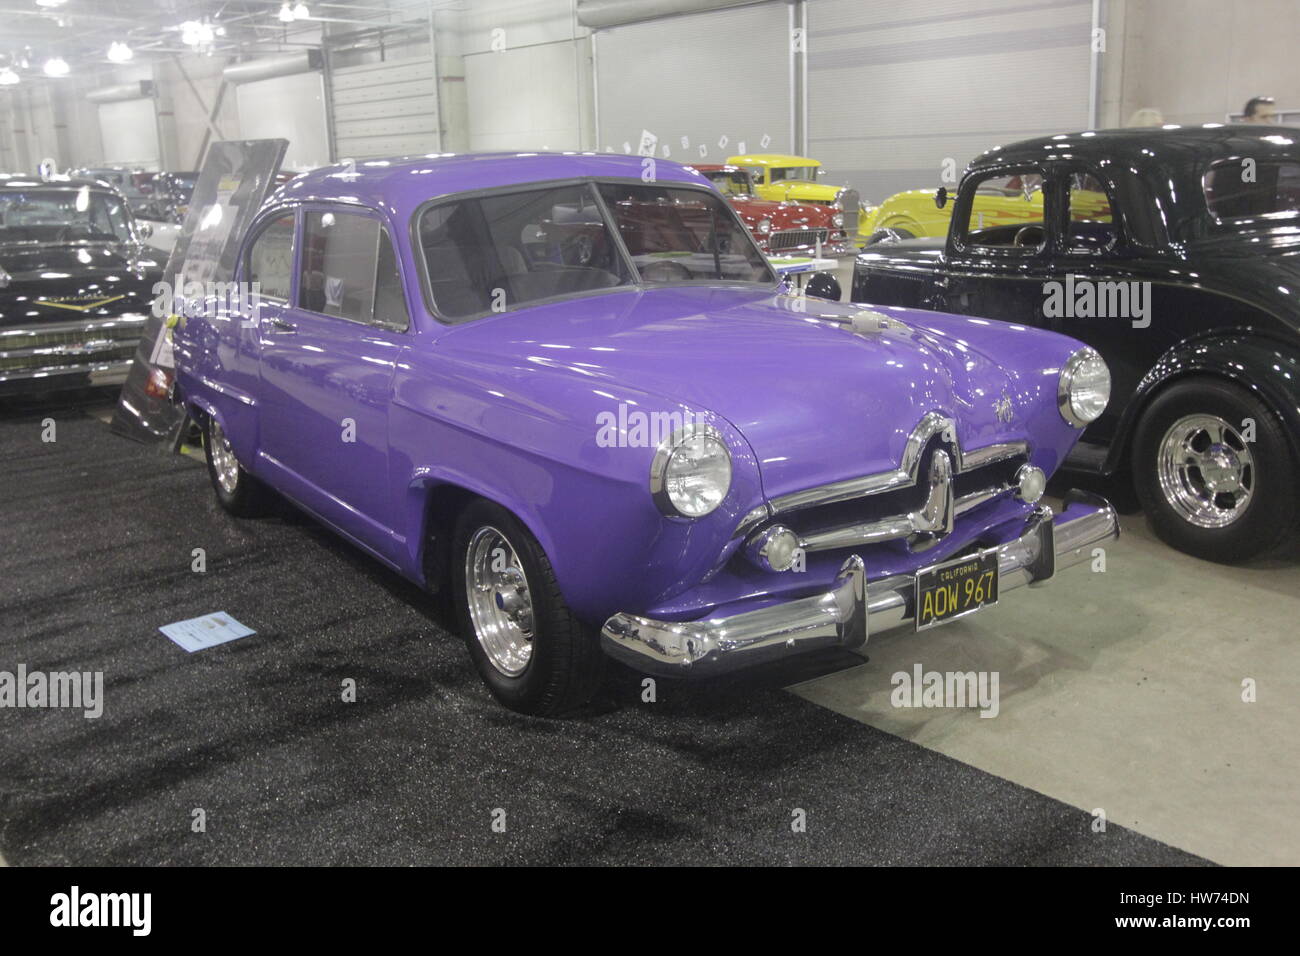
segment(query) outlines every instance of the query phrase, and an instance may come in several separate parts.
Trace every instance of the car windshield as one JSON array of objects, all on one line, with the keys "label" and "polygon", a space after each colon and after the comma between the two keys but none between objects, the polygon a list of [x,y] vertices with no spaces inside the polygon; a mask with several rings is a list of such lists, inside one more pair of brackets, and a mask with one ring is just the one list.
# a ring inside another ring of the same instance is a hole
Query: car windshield
[{"label": "car windshield", "polygon": [[644,283],[677,282],[695,280],[724,280],[754,282],[775,282],[771,268],[731,209],[717,195],[697,189],[657,185],[604,183],[599,187]]},{"label": "car windshield", "polygon": [[457,321],[560,297],[644,284],[705,279],[775,282],[774,274],[733,212],[718,195],[698,188],[603,183],[599,188],[638,274],[634,274],[590,184],[538,188],[430,204],[419,216],[418,231],[432,305],[442,318]]},{"label": "car windshield", "polygon": [[123,202],[116,196],[84,186],[79,189],[45,189],[26,192],[14,190],[0,191],[0,243],[48,243],[98,241],[123,242],[131,240],[130,221]]},{"label": "car windshield", "polygon": [[753,191],[748,174],[742,170],[707,170],[702,173],[726,196],[749,196]]},{"label": "car windshield", "polygon": [[818,167],[812,166],[794,166],[792,167],[775,167],[771,169],[771,181],[780,181],[795,180],[802,181],[816,181]]}]

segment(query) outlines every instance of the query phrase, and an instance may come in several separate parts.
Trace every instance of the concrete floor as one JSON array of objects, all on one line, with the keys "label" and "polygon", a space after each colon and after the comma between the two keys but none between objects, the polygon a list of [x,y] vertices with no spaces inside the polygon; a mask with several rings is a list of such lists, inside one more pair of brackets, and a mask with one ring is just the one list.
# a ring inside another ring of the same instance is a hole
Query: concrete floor
[{"label": "concrete floor", "polygon": [[[1108,548],[1104,574],[1083,565],[1066,571],[1052,586],[1010,593],[999,606],[918,636],[902,630],[870,642],[868,663],[793,687],[803,698],[1089,812],[1102,808],[1107,820],[1226,865],[1300,865],[1300,745],[1295,734],[1300,722],[1300,633],[1300,554],[1290,553],[1244,567],[1223,567],[1176,553],[1155,539],[1141,514],[1124,516],[1121,539]],[[891,675],[921,663],[926,671],[997,671],[1000,675],[1000,714],[982,719],[976,710],[896,708],[891,705]],[[1243,703],[1243,680],[1256,681],[1257,702]]]}]

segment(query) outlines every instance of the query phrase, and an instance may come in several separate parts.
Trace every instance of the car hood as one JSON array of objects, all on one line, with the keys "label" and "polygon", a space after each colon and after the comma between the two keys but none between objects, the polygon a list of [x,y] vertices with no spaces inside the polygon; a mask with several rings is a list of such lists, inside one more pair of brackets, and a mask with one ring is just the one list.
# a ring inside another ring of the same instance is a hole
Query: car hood
[{"label": "car hood", "polygon": [[130,246],[107,244],[33,246],[24,245],[0,245],[0,269],[5,274],[0,279],[0,326],[30,325],[34,323],[61,322],[83,318],[99,318],[149,310],[153,299],[153,286],[163,275],[158,263],[146,255],[141,256]]},{"label": "car hood", "polygon": [[[1023,390],[1006,369],[965,342],[900,321],[906,310],[888,310],[893,319],[881,325],[882,313],[869,313],[856,332],[848,321],[861,307],[788,296],[761,289],[712,286],[619,292],[560,302],[485,318],[448,331],[437,344],[449,359],[459,354],[478,365],[489,362],[535,371],[540,367],[579,377],[594,390],[626,386],[724,417],[746,438],[759,462],[764,491],[771,496],[898,466],[908,434],[928,411],[938,410],[957,419],[961,446],[971,448],[1023,436],[1023,426],[999,422],[995,405],[1002,396]],[[1048,336],[1055,344],[1052,361],[1069,352],[1064,337]]]}]

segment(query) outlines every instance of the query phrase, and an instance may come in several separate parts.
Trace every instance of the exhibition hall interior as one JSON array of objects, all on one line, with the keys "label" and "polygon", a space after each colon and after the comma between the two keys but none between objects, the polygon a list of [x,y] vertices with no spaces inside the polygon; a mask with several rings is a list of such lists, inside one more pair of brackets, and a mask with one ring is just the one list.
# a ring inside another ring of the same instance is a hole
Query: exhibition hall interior
[{"label": "exhibition hall interior", "polygon": [[0,28],[0,866],[27,867],[511,866],[1287,867],[1300,854],[1300,366],[1300,0],[5,0]]}]

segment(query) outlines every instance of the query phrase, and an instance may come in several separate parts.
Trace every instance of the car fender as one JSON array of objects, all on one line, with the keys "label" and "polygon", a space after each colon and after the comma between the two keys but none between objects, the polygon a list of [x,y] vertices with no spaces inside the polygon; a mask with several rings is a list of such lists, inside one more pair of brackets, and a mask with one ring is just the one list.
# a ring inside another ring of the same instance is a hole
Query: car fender
[{"label": "car fender", "polygon": [[1141,380],[1119,421],[1104,469],[1109,475],[1129,460],[1129,447],[1138,421],[1156,395],[1168,386],[1194,375],[1210,375],[1229,380],[1253,394],[1281,420],[1293,454],[1300,460],[1300,352],[1293,345],[1248,331],[1216,332],[1183,340],[1165,352]]}]

